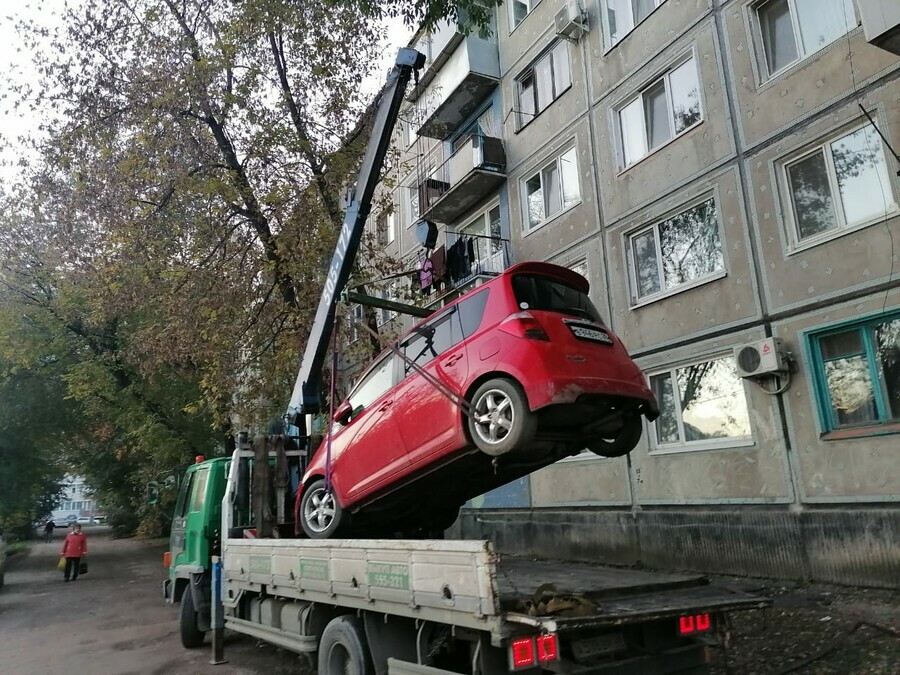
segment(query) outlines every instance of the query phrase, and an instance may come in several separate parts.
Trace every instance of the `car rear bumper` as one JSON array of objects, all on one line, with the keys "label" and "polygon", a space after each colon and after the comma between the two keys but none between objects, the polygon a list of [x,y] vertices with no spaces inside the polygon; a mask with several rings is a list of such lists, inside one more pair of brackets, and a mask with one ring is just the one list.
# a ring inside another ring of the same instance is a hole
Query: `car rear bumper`
[{"label": "car rear bumper", "polygon": [[536,410],[547,406],[574,403],[586,395],[596,395],[608,397],[629,399],[636,402],[640,411],[651,421],[657,418],[659,414],[658,404],[653,394],[643,381],[634,382],[595,377],[554,377],[526,388],[526,394],[532,409]]}]

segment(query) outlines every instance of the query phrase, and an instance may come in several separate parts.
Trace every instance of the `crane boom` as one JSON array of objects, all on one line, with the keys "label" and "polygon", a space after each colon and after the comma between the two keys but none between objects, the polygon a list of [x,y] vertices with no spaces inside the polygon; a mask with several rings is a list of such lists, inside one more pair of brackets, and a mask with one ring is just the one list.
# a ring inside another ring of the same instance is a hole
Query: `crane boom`
[{"label": "crane boom", "polygon": [[327,274],[324,287],[314,319],[286,414],[288,423],[298,426],[299,416],[319,413],[322,404],[320,392],[321,374],[333,328],[337,301],[350,276],[370,210],[374,191],[379,179],[406,88],[413,72],[424,66],[425,56],[412,48],[402,48],[399,53],[381,94],[368,146],[357,177],[352,199],[347,209]]}]

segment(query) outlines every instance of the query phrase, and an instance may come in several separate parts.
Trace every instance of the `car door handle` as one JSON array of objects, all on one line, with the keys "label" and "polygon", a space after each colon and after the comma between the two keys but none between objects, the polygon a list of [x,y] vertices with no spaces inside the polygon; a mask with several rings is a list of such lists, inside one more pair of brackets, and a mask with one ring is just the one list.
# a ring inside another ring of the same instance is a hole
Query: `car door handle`
[{"label": "car door handle", "polygon": [[444,362],[444,366],[451,367],[464,357],[459,353],[449,356]]},{"label": "car door handle", "polygon": [[379,408],[379,412],[384,412],[388,410],[392,405],[393,404],[393,400],[388,400],[383,403]]}]

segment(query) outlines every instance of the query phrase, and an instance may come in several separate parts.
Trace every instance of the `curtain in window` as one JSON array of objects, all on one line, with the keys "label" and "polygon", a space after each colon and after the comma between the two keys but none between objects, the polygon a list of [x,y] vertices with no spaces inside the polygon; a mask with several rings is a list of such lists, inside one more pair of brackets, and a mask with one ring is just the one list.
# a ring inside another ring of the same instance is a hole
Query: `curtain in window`
[{"label": "curtain in window", "polygon": [[810,54],[829,44],[854,28],[856,23],[852,0],[796,0],[797,22],[800,28],[804,54]]}]

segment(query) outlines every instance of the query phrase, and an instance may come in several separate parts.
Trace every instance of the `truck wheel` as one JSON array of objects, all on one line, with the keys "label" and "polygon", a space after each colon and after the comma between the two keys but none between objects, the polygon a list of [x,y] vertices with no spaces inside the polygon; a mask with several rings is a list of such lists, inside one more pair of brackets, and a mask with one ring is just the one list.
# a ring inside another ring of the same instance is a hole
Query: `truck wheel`
[{"label": "truck wheel", "polygon": [[620,430],[609,438],[598,436],[591,439],[587,444],[588,449],[601,457],[620,457],[629,453],[639,442],[643,428],[641,417],[636,414],[626,414],[623,418],[623,423]]},{"label": "truck wheel", "polygon": [[180,633],[182,645],[189,650],[201,646],[204,640],[205,633],[198,628],[197,621],[197,613],[194,609],[191,588],[186,588],[183,593],[181,600],[180,615]]},{"label": "truck wheel", "polygon": [[374,675],[374,669],[371,662],[363,624],[359,618],[354,616],[340,616],[330,621],[323,632],[318,651],[318,675]]},{"label": "truck wheel", "polygon": [[302,528],[308,537],[314,539],[326,539],[334,536],[340,527],[343,516],[343,510],[333,490],[326,490],[324,478],[313,482],[305,492],[301,501],[300,515]]},{"label": "truck wheel", "polygon": [[472,397],[471,404],[472,413],[468,419],[468,428],[473,441],[479,450],[491,456],[498,456],[527,445],[534,437],[537,427],[537,419],[530,409],[525,395],[518,383],[502,378],[494,378],[480,385]]}]

